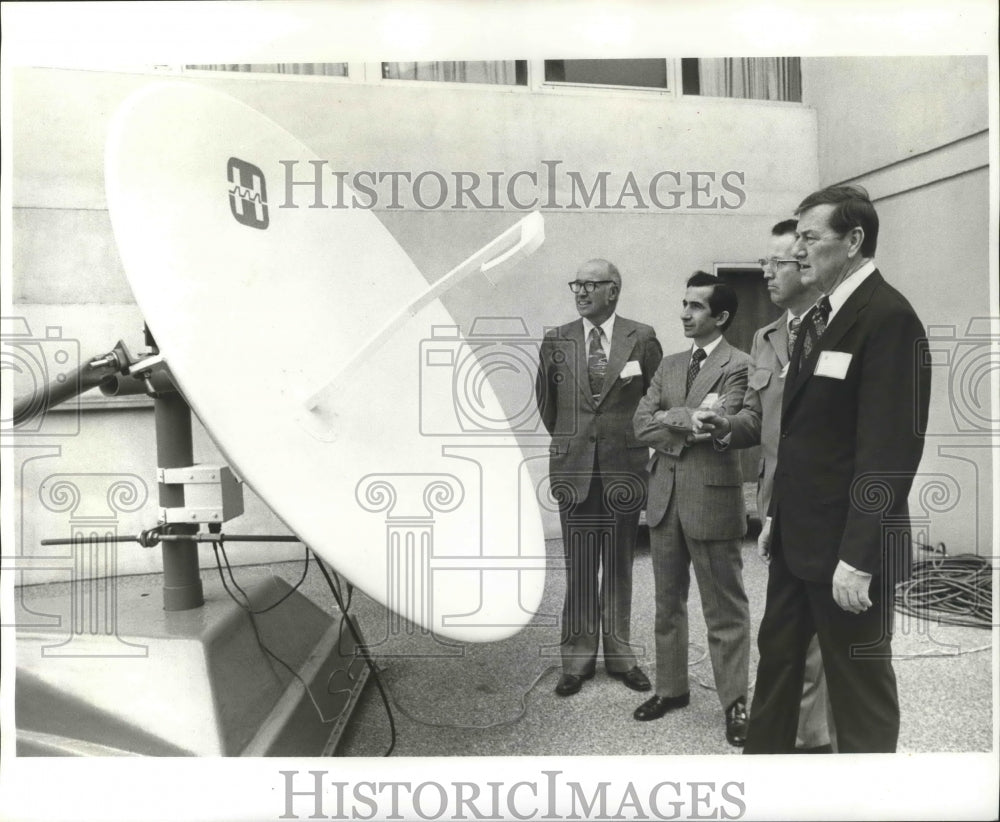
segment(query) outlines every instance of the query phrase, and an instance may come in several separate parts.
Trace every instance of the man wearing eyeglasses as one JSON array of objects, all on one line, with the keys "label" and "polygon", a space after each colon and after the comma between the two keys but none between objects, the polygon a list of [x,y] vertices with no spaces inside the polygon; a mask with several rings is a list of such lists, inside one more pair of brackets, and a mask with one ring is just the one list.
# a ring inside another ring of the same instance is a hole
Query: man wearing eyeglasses
[{"label": "man wearing eyeglasses", "polygon": [[[772,303],[786,310],[781,317],[758,330],[753,338],[747,389],[740,412],[727,417],[711,411],[695,411],[694,430],[712,432],[718,449],[750,447],[761,444],[761,453],[757,492],[757,509],[763,525],[758,541],[758,553],[768,562],[771,520],[767,515],[771,500],[780,435],[781,401],[790,356],[804,317],[822,295],[814,286],[803,282],[798,260],[791,255],[796,239],[797,220],[791,219],[779,222],[772,228],[767,257],[759,260]],[[815,753],[832,752],[832,741],[827,719],[826,686],[818,643],[814,634],[807,654],[796,744],[796,751]]]},{"label": "man wearing eyeglasses", "polygon": [[562,674],[554,691],[562,697],[578,693],[584,681],[594,677],[599,642],[603,642],[606,672],[637,692],[651,689],[649,680],[639,667],[630,642],[633,555],[640,512],[645,499],[647,449],[632,433],[632,416],[661,359],[663,352],[652,327],[617,315],[616,309],[623,282],[616,267],[604,259],[592,259],[581,266],[570,285],[579,319],[549,331],[541,344],[536,394],[541,420],[550,434],[550,489],[559,504],[566,572],[566,590],[562,614]]},{"label": "man wearing eyeglasses", "polygon": [[803,280],[824,294],[804,321],[791,356],[782,399],[781,431],[771,510],[773,517],[767,599],[758,639],[760,654],[745,753],[784,753],[793,751],[806,652],[812,633],[818,634],[840,753],[895,752],[900,721],[891,645],[895,582],[909,575],[911,539],[907,499],[922,453],[930,386],[925,329],[908,301],[882,277],[874,262],[880,221],[866,191],[858,186],[840,185],[810,194],[796,209],[799,220],[792,256],[799,261]]}]

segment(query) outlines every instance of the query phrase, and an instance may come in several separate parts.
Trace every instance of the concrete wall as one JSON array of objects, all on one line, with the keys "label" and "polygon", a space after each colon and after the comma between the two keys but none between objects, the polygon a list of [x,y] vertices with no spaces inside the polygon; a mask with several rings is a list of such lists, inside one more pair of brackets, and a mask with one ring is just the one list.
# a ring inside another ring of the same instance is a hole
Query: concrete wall
[{"label": "concrete wall", "polygon": [[[424,85],[306,82],[220,77],[185,79],[226,91],[272,117],[340,170],[475,172],[533,172],[545,181],[544,161],[560,161],[556,201],[570,203],[567,169],[590,181],[607,170],[611,203],[629,171],[641,182],[662,171],[742,172],[745,200],[738,209],[699,208],[688,184],[674,209],[545,208],[547,243],[494,289],[467,283],[444,300],[466,333],[478,316],[519,317],[532,335],[575,316],[566,283],[581,260],[600,255],[616,261],[626,278],[621,313],[655,325],[667,351],[685,345],[675,317],[683,280],[694,268],[755,259],[770,225],[816,185],[855,180],[870,189],[883,224],[877,261],[885,276],[907,294],[932,333],[935,365],[930,433],[912,505],[922,540],[947,543],[949,553],[991,551],[992,465],[985,432],[995,425],[986,394],[987,349],[974,320],[990,312],[986,58],[976,57],[921,58],[808,58],[803,61],[804,106],[634,94],[566,94]],[[13,318],[36,339],[49,338],[37,348],[84,357],[107,350],[120,337],[138,351],[142,323],[117,256],[103,193],[103,148],[109,116],[130,92],[156,79],[146,75],[20,68],[13,79]],[[90,517],[105,518],[107,527],[128,534],[154,524],[156,514],[152,412],[147,398],[106,400],[93,393],[48,416],[38,433],[18,438],[17,553],[40,558],[28,582],[62,578],[65,552],[39,548],[40,538],[67,534]],[[418,209],[411,200],[398,210],[381,201],[376,213],[431,281],[522,216],[509,202],[497,210]],[[246,514],[231,525],[232,532],[284,533],[284,525],[248,489]],[[112,508],[97,512],[83,501],[75,508],[51,497],[53,477],[65,478]],[[158,569],[158,552],[126,547],[118,558],[120,573]],[[269,544],[238,550],[240,561],[255,562],[299,556],[299,548]],[[501,403],[513,414],[525,405],[530,374],[499,385]],[[196,460],[221,460],[210,439],[196,424]],[[378,288],[376,272],[354,272],[354,287]],[[521,438],[531,453],[544,445],[544,438]],[[551,517],[546,532],[558,533]]]},{"label": "concrete wall", "polygon": [[[340,170],[420,171],[535,172],[544,180],[544,160],[561,162],[555,202],[567,206],[571,200],[566,170],[577,171],[589,184],[599,172],[609,171],[610,207],[629,172],[644,182],[662,170],[681,173],[677,208],[577,208],[545,208],[547,242],[494,290],[474,283],[458,287],[443,300],[466,333],[477,316],[521,317],[531,336],[576,316],[566,284],[581,261],[599,255],[616,261],[626,279],[620,313],[655,325],[667,351],[685,346],[677,318],[684,280],[694,269],[758,258],[767,229],[817,183],[816,114],[804,106],[621,93],[567,94],[423,85],[310,82],[214,77],[187,80],[225,91],[273,118]],[[110,229],[103,188],[103,151],[109,117],[128,94],[156,78],[141,75],[23,68],[14,76],[14,314],[28,323],[36,338],[55,328],[85,357],[105,351],[121,337],[135,350],[141,349],[141,317],[132,301]],[[152,416],[147,399],[109,401],[87,395],[77,404],[49,415],[40,434],[19,438],[17,471],[20,478],[18,553],[41,557],[55,555],[37,544],[43,536],[63,536],[83,514],[46,503],[46,485],[54,474],[72,474],[81,490],[91,481],[80,476],[118,474],[138,490],[101,514],[122,534],[153,525],[156,517]],[[393,209],[382,203],[375,211],[428,279],[433,281],[523,215],[517,210]],[[233,532],[270,533],[285,529],[249,491],[246,515],[232,524]],[[117,557],[120,573],[141,572],[158,567],[155,554],[128,546]],[[267,545],[237,550],[246,562],[298,556],[301,549]],[[497,389],[508,412],[522,408],[530,380],[516,379]],[[349,272],[344,309],[350,311],[349,288],[378,288],[377,272]],[[728,171],[741,173],[742,203],[719,188],[718,179]],[[206,463],[220,459],[208,436],[198,432],[195,458]],[[707,194],[691,191],[691,172],[714,172],[717,181]],[[27,582],[61,577],[41,560]],[[525,446],[545,448],[542,438],[525,437]],[[556,535],[558,523],[549,518],[547,532]],[[206,549],[202,563],[215,563]]]},{"label": "concrete wall", "polygon": [[849,181],[866,186],[880,215],[880,235],[876,261],[885,277],[908,297],[929,330],[934,364],[929,435],[910,507],[932,543],[945,542],[949,553],[992,553],[993,459],[989,438],[997,423],[997,409],[990,407],[990,356],[986,328],[976,320],[996,311],[990,295],[989,248],[997,226],[990,226],[987,63],[986,56],[901,58],[812,58],[803,60],[804,102],[817,110],[820,182],[824,185]]}]

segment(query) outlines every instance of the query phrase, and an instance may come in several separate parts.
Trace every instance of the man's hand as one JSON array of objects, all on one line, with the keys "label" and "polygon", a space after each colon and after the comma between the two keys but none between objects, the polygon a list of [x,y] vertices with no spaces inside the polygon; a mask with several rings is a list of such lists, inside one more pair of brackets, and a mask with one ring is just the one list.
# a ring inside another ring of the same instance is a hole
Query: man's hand
[{"label": "man's hand", "polygon": [[855,569],[840,559],[834,573],[832,584],[833,597],[840,608],[851,613],[861,613],[871,607],[872,603],[869,597],[869,589],[872,575]]},{"label": "man's hand", "polygon": [[692,412],[692,422],[695,433],[698,434],[706,432],[711,434],[717,439],[721,439],[728,435],[731,431],[731,425],[728,419],[715,411],[708,409],[699,409]]},{"label": "man's hand", "polygon": [[762,524],[761,531],[757,540],[757,552],[759,557],[768,565],[771,558],[771,536],[772,518],[767,516]]}]

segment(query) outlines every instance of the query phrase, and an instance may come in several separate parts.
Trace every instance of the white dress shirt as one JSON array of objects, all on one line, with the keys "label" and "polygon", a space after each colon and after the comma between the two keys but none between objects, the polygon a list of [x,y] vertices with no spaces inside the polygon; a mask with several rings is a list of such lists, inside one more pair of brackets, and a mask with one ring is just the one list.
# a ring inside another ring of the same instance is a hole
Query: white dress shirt
[{"label": "white dress shirt", "polygon": [[582,317],[584,329],[584,339],[589,343],[591,328],[599,327],[603,333],[601,335],[601,344],[605,354],[606,358],[610,358],[611,346],[611,340],[617,314],[613,313],[602,325],[597,326],[586,317]]},{"label": "white dress shirt", "polygon": [[876,267],[874,260],[870,259],[843,281],[827,296],[831,306],[831,310],[828,319],[828,324],[846,301],[863,282],[869,276],[875,271]]}]

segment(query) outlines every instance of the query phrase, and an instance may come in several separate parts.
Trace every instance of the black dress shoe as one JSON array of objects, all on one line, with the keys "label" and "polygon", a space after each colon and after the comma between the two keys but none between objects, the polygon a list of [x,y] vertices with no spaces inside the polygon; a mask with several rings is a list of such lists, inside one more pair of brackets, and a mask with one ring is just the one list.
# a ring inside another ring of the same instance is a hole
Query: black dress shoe
[{"label": "black dress shoe", "polygon": [[730,745],[741,747],[745,744],[747,733],[748,719],[746,709],[745,700],[741,698],[734,701],[726,710],[726,738]]},{"label": "black dress shoe", "polygon": [[637,721],[646,721],[658,719],[665,715],[669,711],[685,707],[689,704],[689,692],[672,697],[662,697],[655,695],[637,708],[633,715]]},{"label": "black dress shoe", "polygon": [[609,676],[623,681],[626,686],[632,690],[641,692],[651,690],[651,683],[643,671],[637,666],[635,666],[628,671],[624,672],[609,672]]},{"label": "black dress shoe", "polygon": [[568,696],[579,692],[584,681],[590,679],[595,675],[592,673],[582,675],[566,674],[562,674],[555,688],[555,693],[561,696]]}]

